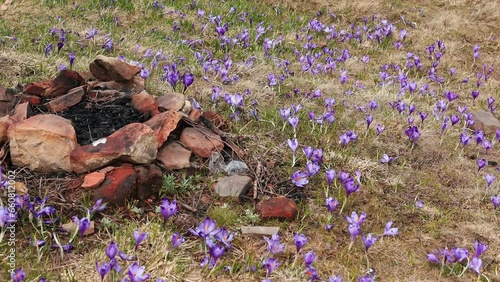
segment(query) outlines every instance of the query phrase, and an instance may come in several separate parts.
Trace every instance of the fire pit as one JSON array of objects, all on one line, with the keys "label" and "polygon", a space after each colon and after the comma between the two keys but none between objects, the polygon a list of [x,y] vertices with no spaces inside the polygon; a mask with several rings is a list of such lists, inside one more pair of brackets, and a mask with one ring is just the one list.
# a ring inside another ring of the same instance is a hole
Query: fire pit
[{"label": "fire pit", "polygon": [[[52,81],[39,82],[28,85],[22,93],[14,95],[11,99],[1,99],[4,108],[14,108],[12,115],[6,115],[0,119],[0,142],[9,144],[10,157],[6,161],[14,166],[23,166],[37,172],[62,172],[85,174],[83,186],[94,189],[94,197],[122,205],[131,194],[136,194],[143,200],[149,198],[162,182],[162,169],[180,169],[189,167],[193,153],[200,159],[209,157],[212,151],[221,152],[224,148],[223,139],[216,133],[222,133],[207,118],[203,118],[203,124],[198,119],[204,114],[192,107],[182,94],[176,93],[169,94],[172,98],[157,99],[145,91],[143,80],[136,75],[141,71],[138,67],[110,57],[99,56],[89,65],[90,72],[80,73],[74,71],[64,70]],[[231,146],[227,148],[235,150],[237,146],[230,140]],[[213,117],[214,113],[207,115]]]}]

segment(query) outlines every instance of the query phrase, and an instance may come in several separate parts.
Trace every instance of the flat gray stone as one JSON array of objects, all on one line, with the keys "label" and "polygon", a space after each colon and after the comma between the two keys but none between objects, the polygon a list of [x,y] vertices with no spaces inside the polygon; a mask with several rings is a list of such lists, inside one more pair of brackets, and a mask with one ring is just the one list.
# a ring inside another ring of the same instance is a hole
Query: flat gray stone
[{"label": "flat gray stone", "polygon": [[241,226],[241,231],[243,235],[248,235],[267,236],[271,236],[278,233],[280,228],[278,227],[258,226]]},{"label": "flat gray stone", "polygon": [[238,200],[242,201],[242,197],[248,192],[252,185],[252,179],[247,176],[234,175],[232,176],[226,177],[218,181],[214,188],[216,193],[221,197],[229,197],[238,198]]},{"label": "flat gray stone", "polygon": [[487,135],[496,133],[497,130],[500,129],[500,121],[490,112],[488,112],[483,110],[480,110],[472,112],[472,118],[475,122],[470,127],[473,131],[481,130]]}]

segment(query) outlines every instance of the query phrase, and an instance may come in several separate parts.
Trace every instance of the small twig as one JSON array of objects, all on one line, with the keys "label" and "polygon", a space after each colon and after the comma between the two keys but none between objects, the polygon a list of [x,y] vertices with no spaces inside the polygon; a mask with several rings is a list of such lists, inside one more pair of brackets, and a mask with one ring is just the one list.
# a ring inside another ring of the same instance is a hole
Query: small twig
[{"label": "small twig", "polygon": [[233,138],[233,135],[222,131],[217,127],[209,120],[206,118],[202,116],[200,116],[200,122],[206,127],[215,133],[223,138]]},{"label": "small twig", "polygon": [[261,161],[258,161],[256,170],[255,174],[255,178],[253,186],[253,198],[254,200],[257,199],[258,193],[257,194],[258,183],[260,179],[261,169],[262,171],[262,165]]},{"label": "small twig", "polygon": [[190,206],[184,203],[180,202],[178,202],[181,206],[182,207],[194,213],[198,212],[197,211],[197,209]]}]

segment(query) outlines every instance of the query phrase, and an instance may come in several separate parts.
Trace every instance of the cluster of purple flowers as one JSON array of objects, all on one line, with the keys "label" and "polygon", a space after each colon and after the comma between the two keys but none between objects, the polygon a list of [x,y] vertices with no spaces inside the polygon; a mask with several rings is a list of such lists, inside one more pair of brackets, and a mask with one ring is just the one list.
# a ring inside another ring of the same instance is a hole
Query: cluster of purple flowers
[{"label": "cluster of purple flowers", "polygon": [[193,84],[194,80],[194,76],[193,74],[189,72],[185,72],[181,78],[180,72],[176,63],[170,63],[172,64],[168,64],[163,67],[164,73],[164,75],[160,78],[163,80],[168,82],[175,92],[175,90],[177,85],[180,79],[184,87],[183,89],[183,93],[186,91],[189,86]]},{"label": "cluster of purple flowers", "polygon": [[358,136],[354,131],[348,130],[347,132],[339,136],[340,140],[340,142],[344,148],[350,143],[352,142],[353,143],[357,141]]},{"label": "cluster of purple flowers", "polygon": [[[202,66],[204,71],[204,75],[203,78],[209,82],[209,74],[216,78],[220,76],[223,84],[228,84],[235,83],[239,81],[239,77],[236,73],[230,77],[230,73],[233,67],[233,62],[229,55],[222,59],[218,59],[213,57],[213,52],[204,50],[203,53],[195,52],[195,57]],[[251,64],[254,62],[250,60],[245,64]]]},{"label": "cluster of purple flowers", "polygon": [[[105,277],[111,270],[117,273],[122,273],[122,269],[123,270],[118,261],[117,258],[120,258],[122,262],[131,261],[136,260],[136,255],[130,256],[119,250],[118,245],[112,240],[105,251],[107,257],[109,258],[109,262],[104,262],[100,264],[96,261],[96,269],[100,276],[103,282]],[[139,266],[138,262],[136,261],[127,268],[127,272],[125,278],[121,281],[139,282],[146,281],[150,276],[150,274],[145,274],[145,266]],[[135,247],[135,251],[142,241],[144,241],[147,237],[147,233],[141,233],[137,230],[134,231]]]},{"label": "cluster of purple flowers", "polygon": [[[350,242],[349,249],[350,249],[354,243],[355,239],[361,232],[361,227],[362,223],[366,220],[366,213],[364,212],[360,215],[353,211],[351,215],[345,217],[348,223],[348,229],[350,236],[351,244]],[[366,252],[371,247],[372,247],[377,240],[379,236],[377,235],[373,235],[370,233],[366,235],[362,235],[362,237]],[[393,222],[389,221],[386,225],[383,232],[382,236],[394,236],[398,235],[398,228],[392,227]]]},{"label": "cluster of purple flowers", "polygon": [[[312,19],[306,27],[306,34],[303,36],[296,34],[296,41],[303,43],[302,48],[308,52],[304,54],[296,49],[293,50],[299,59],[303,73],[309,72],[313,75],[317,75],[321,73],[327,74],[332,73],[337,70],[337,64],[344,63],[352,57],[348,49],[343,49],[340,54],[336,54],[337,49],[327,47],[323,47],[321,52],[313,52],[319,47],[311,40],[317,35],[329,41],[335,40],[339,42],[343,42],[351,40],[360,42],[365,38],[371,41],[374,41],[380,44],[395,31],[395,26],[391,24],[388,20],[382,19],[378,20],[375,16],[370,24],[367,18],[363,26],[351,25],[351,30],[339,30],[333,25],[328,25],[317,19]],[[348,72],[344,69],[339,69],[339,80],[342,85],[348,82]],[[369,62],[369,56],[362,56],[361,61],[365,63]],[[401,30],[402,41],[406,37],[406,33]],[[375,24],[375,28],[367,26]]]},{"label": "cluster of purple flowers", "polygon": [[[233,121],[238,122],[241,118],[242,114],[245,110],[245,98],[250,97],[251,93],[249,89],[246,89],[243,94],[239,93],[234,94],[226,93],[222,95],[222,89],[218,86],[212,86],[212,92],[211,99],[215,106],[220,98],[221,98],[228,104],[231,111],[230,117]],[[258,101],[254,99],[250,104],[250,108],[247,114],[250,118],[255,118],[253,119],[259,120],[259,112],[257,108]]]},{"label": "cluster of purple flowers", "polygon": [[455,268],[454,266],[459,264],[463,266],[462,272],[456,275],[461,276],[468,268],[477,273],[481,274],[482,263],[481,254],[487,251],[489,247],[485,244],[481,242],[475,241],[474,244],[474,253],[471,259],[469,256],[469,251],[465,248],[458,247],[450,249],[446,248],[442,249],[437,249],[427,254],[427,257],[430,262],[439,264],[443,267],[447,267],[453,273]]},{"label": "cluster of purple flowers", "polygon": [[189,229],[191,234],[198,237],[203,240],[208,248],[208,253],[203,259],[200,266],[204,267],[208,265],[210,269],[216,266],[217,260],[225,254],[228,249],[232,248],[230,243],[234,238],[234,233],[228,231],[224,228],[216,228],[216,222],[208,217],[196,227]]},{"label": "cluster of purple flowers", "polygon": [[285,244],[280,242],[280,238],[278,234],[274,234],[269,238],[265,236],[263,237],[267,244],[267,251],[266,258],[262,260],[262,265],[266,270],[266,281],[270,282],[269,277],[273,271],[279,267],[280,263],[275,257],[278,254],[284,252],[285,248]]},{"label": "cluster of purple flowers", "polygon": [[303,148],[303,152],[307,161],[305,168],[305,170],[299,170],[294,173],[291,178],[293,184],[296,186],[301,188],[308,184],[309,182],[308,178],[318,174],[321,168],[320,166],[323,162],[323,150],[320,148],[314,148],[307,146]]}]

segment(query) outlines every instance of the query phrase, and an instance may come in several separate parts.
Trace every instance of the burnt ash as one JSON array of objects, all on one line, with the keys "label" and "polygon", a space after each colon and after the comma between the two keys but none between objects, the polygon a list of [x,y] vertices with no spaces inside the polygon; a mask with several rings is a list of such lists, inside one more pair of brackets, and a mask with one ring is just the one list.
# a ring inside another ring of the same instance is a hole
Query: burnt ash
[{"label": "burnt ash", "polygon": [[[87,145],[97,140],[108,136],[125,126],[132,123],[142,123],[148,120],[151,116],[140,113],[132,106],[130,97],[122,97],[111,101],[98,103],[86,99],[64,111],[56,114],[71,121],[75,129],[77,137],[77,142],[81,145]],[[48,110],[43,106],[35,106],[33,110],[33,114],[37,114],[48,113]]]}]

